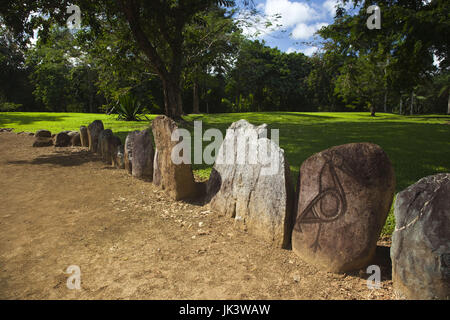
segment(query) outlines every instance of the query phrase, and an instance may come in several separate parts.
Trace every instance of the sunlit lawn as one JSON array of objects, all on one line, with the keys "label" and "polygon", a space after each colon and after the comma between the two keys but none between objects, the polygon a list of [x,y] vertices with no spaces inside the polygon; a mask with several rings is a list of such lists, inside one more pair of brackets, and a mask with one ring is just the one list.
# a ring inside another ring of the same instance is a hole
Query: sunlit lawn
[{"label": "sunlit lawn", "polygon": [[[389,114],[379,114],[374,118],[367,113],[301,113],[272,112],[268,113],[259,113],[192,115],[186,116],[183,126],[192,131],[194,120],[203,121],[203,131],[209,128],[217,128],[224,132],[231,123],[240,119],[245,119],[255,124],[268,123],[270,128],[280,130],[280,146],[284,149],[291,167],[292,179],[296,180],[301,163],[315,153],[336,145],[357,142],[370,142],[380,145],[388,154],[395,169],[397,184],[397,191],[401,191],[421,178],[441,172],[450,172],[450,116],[436,115],[401,116]],[[63,113],[0,113],[0,127],[13,127],[16,132],[25,131],[34,132],[39,129],[47,129],[53,132],[59,132],[65,130],[78,130],[81,125],[87,125],[94,120],[98,119],[103,121],[105,128],[109,128],[123,140],[129,131],[147,128],[149,125],[148,121],[134,122],[117,121],[115,115]],[[205,179],[209,174],[211,167],[206,165],[194,165],[195,173]],[[383,232],[389,234],[393,231],[393,216],[392,211]],[[153,119],[156,115],[152,115],[148,118]]]}]

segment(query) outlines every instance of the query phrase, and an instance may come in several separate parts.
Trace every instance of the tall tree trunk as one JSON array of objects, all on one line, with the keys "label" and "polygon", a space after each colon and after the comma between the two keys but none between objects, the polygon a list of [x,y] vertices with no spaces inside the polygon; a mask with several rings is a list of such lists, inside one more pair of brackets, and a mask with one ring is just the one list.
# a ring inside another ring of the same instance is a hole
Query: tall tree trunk
[{"label": "tall tree trunk", "polygon": [[402,109],[403,105],[403,100],[401,94],[400,96],[400,115],[402,115],[403,109],[402,111],[403,107]]},{"label": "tall tree trunk", "polygon": [[180,105],[181,91],[178,85],[172,81],[165,79],[165,77],[161,77],[162,79],[164,98],[165,111],[165,115],[175,120],[180,119],[181,115],[182,106]]},{"label": "tall tree trunk", "polygon": [[198,114],[200,113],[199,108],[199,100],[198,83],[195,81],[194,80],[193,87],[193,112],[194,114]]},{"label": "tall tree trunk", "polygon": [[384,100],[384,113],[387,113],[387,90],[385,91]]},{"label": "tall tree trunk", "polygon": [[449,90],[448,104],[448,109],[447,114],[450,114],[450,92]]},{"label": "tall tree trunk", "polygon": [[414,91],[412,91],[411,94],[411,98],[410,111],[410,115],[413,115],[414,109],[413,110],[414,106]]}]

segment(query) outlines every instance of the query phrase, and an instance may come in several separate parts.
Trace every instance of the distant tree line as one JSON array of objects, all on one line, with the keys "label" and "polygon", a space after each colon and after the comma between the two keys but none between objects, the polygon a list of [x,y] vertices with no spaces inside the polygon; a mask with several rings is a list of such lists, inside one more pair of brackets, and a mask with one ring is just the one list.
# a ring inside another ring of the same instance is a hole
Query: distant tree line
[{"label": "distant tree line", "polygon": [[[117,1],[79,2],[83,11],[83,4],[91,15],[83,16],[84,27],[76,32],[64,26],[66,15],[52,14],[62,1],[41,1],[19,3],[9,0],[0,10],[0,111],[107,112],[120,112],[120,101],[132,101],[145,112],[166,114],[175,118],[185,113],[211,113],[265,111],[357,111],[392,112],[405,114],[450,112],[450,87],[448,49],[450,14],[449,2],[443,0],[421,1],[377,1],[384,16],[381,30],[369,30],[366,26],[366,9],[372,2],[366,1],[343,1],[337,11],[335,23],[318,31],[324,40],[322,51],[310,57],[294,52],[289,54],[268,46],[262,41],[249,40],[243,36],[236,14],[238,8],[235,1]],[[349,15],[343,7],[348,2],[361,6],[358,15]],[[30,41],[32,32],[39,25],[40,30],[34,45]],[[45,19],[31,14],[40,10],[50,17]]]}]

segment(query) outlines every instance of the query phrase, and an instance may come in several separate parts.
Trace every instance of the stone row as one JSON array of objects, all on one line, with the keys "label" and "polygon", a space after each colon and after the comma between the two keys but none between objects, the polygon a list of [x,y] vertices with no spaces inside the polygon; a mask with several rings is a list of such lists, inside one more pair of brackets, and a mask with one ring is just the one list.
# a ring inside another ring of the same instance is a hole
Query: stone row
[{"label": "stone row", "polygon": [[[174,200],[201,198],[212,209],[234,219],[236,225],[263,240],[285,249],[292,249],[300,258],[322,270],[339,273],[359,270],[366,267],[372,263],[381,231],[385,223],[395,195],[395,177],[394,170],[387,154],[377,145],[369,143],[354,143],[333,147],[313,155],[301,164],[295,192],[292,182],[290,168],[283,149],[263,134],[267,128],[265,124],[257,127],[244,120],[237,121],[231,125],[219,150],[209,180],[205,183],[195,182],[190,163],[175,164],[172,160],[172,151],[179,141],[172,141],[172,135],[178,127],[172,119],[160,115],[152,121],[151,129],[130,132],[122,145],[120,140],[98,120],[80,129],[79,133],[64,132],[52,137],[50,132],[43,130],[37,131],[35,144],[62,146],[76,140],[91,151],[99,154],[106,163],[125,169],[134,177],[151,181],[164,190]],[[450,299],[450,173],[425,178],[397,195],[395,206],[396,228],[392,238],[391,256],[394,286],[398,297],[417,299]],[[268,153],[268,161],[242,162],[236,161],[240,157],[257,159]],[[239,144],[241,137],[249,143]]]}]

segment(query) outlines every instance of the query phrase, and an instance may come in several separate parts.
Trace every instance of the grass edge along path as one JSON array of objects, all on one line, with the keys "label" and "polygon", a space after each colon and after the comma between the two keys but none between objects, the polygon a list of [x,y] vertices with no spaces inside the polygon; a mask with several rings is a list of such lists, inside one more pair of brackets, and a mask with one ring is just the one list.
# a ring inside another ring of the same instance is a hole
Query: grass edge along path
[{"label": "grass edge along path", "polygon": [[[291,170],[292,178],[295,187],[300,165],[311,155],[333,146],[356,142],[371,142],[379,145],[386,151],[395,169],[397,184],[396,192],[403,190],[423,177],[443,172],[450,172],[450,116],[442,115],[426,115],[404,116],[381,113],[372,118],[369,113],[329,113],[263,112],[255,113],[199,114],[185,116],[180,126],[185,127],[193,133],[193,121],[202,121],[203,132],[210,128],[220,129],[223,134],[232,122],[245,119],[256,125],[267,123],[271,129],[279,129],[280,145],[285,151]],[[110,129],[124,141],[129,131],[142,130],[149,127],[149,121],[117,121],[117,115],[77,113],[41,113],[7,112],[0,114],[0,128],[14,128],[16,132],[34,132],[40,129],[46,129],[54,133],[66,130],[78,130],[81,125],[87,125],[97,119],[103,121],[105,128]],[[194,173],[202,179],[208,179],[211,169],[210,165],[193,165]],[[392,208],[383,231],[384,236],[392,234],[395,224]],[[147,115],[151,121],[158,115]]]}]

